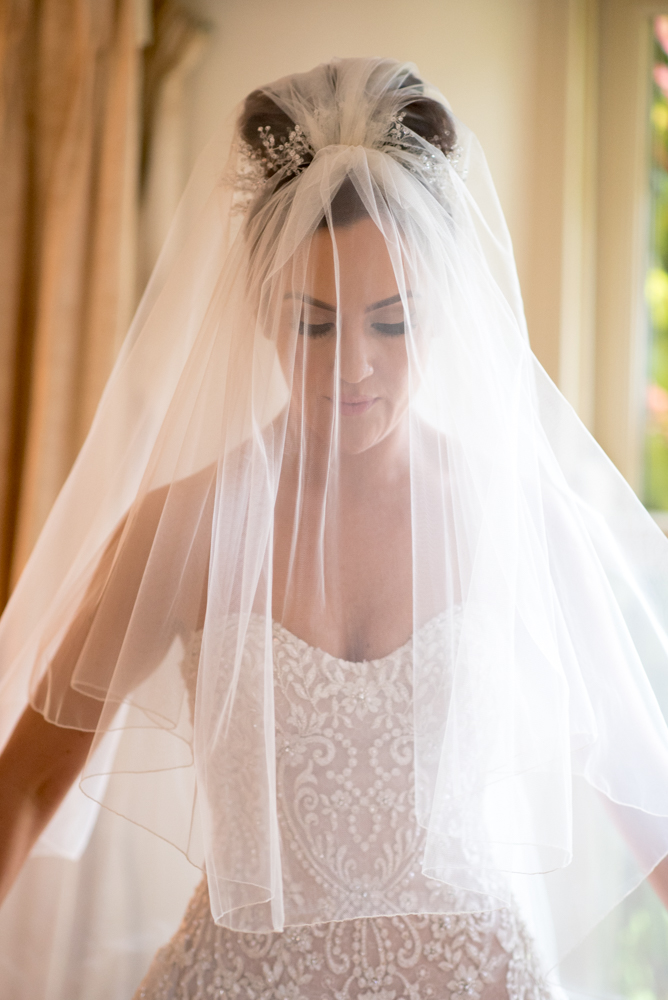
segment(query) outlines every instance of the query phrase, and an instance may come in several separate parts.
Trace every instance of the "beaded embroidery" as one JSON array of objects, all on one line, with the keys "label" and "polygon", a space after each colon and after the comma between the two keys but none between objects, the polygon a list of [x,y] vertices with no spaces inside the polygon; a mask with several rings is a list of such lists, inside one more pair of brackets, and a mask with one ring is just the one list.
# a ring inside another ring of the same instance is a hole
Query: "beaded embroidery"
[{"label": "beaded embroidery", "polygon": [[[291,899],[303,914],[312,905],[314,922],[288,926],[283,933],[240,934],[214,924],[205,879],[196,891],[177,934],[157,955],[134,1000],[208,1000],[213,997],[276,1000],[544,1000],[552,997],[541,975],[531,940],[518,913],[506,908],[479,913],[457,912],[453,891],[421,876],[419,860],[423,842],[414,815],[412,747],[411,641],[385,658],[352,664],[309,646],[277,624],[273,625],[276,702],[277,788],[288,916]],[[443,628],[457,627],[449,616],[439,616],[421,630],[421,642],[432,645],[436,656]],[[195,635],[182,671],[193,696],[201,636]],[[255,656],[262,640],[263,622],[258,617],[256,630],[249,629],[247,655]]]},{"label": "beaded embroidery", "polygon": [[551,995],[537,969],[530,939],[520,921],[507,909],[484,914],[383,917],[288,928],[281,934],[254,935],[238,934],[216,926],[211,919],[206,881],[202,881],[190,902],[180,928],[170,943],[160,950],[133,1000],[228,1000],[392,1000],[551,1000]]}]

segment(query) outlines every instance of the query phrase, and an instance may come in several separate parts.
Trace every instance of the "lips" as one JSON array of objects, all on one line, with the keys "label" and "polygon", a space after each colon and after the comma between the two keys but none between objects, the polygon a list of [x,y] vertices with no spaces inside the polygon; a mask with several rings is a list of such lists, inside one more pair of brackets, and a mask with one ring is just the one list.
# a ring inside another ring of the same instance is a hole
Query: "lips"
[{"label": "lips", "polygon": [[[341,415],[360,415],[368,411],[374,404],[377,400],[377,397],[339,397],[339,411]],[[332,402],[331,396],[327,398]]]}]

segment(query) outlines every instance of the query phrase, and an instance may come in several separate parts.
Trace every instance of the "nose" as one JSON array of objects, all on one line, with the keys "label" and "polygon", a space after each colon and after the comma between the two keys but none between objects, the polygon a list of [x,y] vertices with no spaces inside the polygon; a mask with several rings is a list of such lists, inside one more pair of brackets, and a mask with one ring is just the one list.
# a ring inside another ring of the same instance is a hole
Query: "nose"
[{"label": "nose", "polygon": [[343,321],[339,341],[339,377],[341,381],[350,384],[358,384],[374,372],[371,356],[372,346],[369,342],[360,323]]}]

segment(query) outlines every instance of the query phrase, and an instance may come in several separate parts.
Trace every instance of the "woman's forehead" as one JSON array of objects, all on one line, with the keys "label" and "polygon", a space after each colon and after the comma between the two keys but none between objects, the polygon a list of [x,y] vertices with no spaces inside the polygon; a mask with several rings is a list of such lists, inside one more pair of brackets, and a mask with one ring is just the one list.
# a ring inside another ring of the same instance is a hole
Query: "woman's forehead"
[{"label": "woman's forehead", "polygon": [[309,256],[309,265],[307,273],[306,292],[313,299],[334,305],[339,301],[366,305],[396,296],[399,291],[390,255],[383,235],[371,219],[363,219],[349,226],[335,228],[333,232],[325,228],[317,230],[312,240]]}]

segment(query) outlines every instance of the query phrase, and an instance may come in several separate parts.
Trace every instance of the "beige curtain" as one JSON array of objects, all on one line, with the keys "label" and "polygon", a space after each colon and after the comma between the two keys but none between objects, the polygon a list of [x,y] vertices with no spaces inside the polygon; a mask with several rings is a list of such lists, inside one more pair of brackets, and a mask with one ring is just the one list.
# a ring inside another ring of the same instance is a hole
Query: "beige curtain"
[{"label": "beige curtain", "polygon": [[187,180],[188,168],[187,161],[188,139],[187,135],[188,105],[187,85],[189,76],[202,59],[209,37],[209,26],[187,14],[170,0],[153,0],[153,43],[145,49],[144,75],[142,172],[138,258],[138,276],[141,287],[145,286],[157,259]]},{"label": "beige curtain", "polygon": [[[177,140],[167,143],[168,169],[179,179],[167,185],[171,196],[156,199],[155,191],[165,187],[151,153],[152,139],[165,130],[165,88],[178,91],[197,58],[203,29],[180,11],[174,0],[125,0],[5,0],[0,6],[0,477],[0,606],[20,573],[87,432],[104,385],[166,225],[165,219],[182,187],[183,139],[183,108],[180,126],[170,128]],[[142,158],[144,162],[144,193],[151,196],[153,209],[144,211],[142,273],[138,276],[137,257]],[[147,75],[144,108],[141,104],[143,75]],[[155,38],[145,37],[155,25]]]},{"label": "beige curtain", "polygon": [[30,270],[29,231],[34,205],[27,195],[30,185],[30,149],[28,119],[33,100],[31,86],[34,75],[33,61],[36,54],[30,42],[34,34],[35,6],[33,0],[7,0],[0,7],[0,607],[5,601],[8,587],[19,483],[20,453],[24,431],[30,355],[28,339],[23,332],[31,326],[32,298],[24,293]]},{"label": "beige curtain", "polygon": [[81,443],[134,301],[136,182],[138,99],[138,60],[134,0],[5,0],[3,41],[2,144],[12,155],[5,168],[12,171],[16,195],[1,184],[3,226],[0,270],[9,264],[14,273],[7,278],[9,307],[3,303],[3,352],[9,361],[5,371],[3,408],[10,418],[3,423],[4,451],[14,461],[4,491],[4,590],[22,567]]}]

